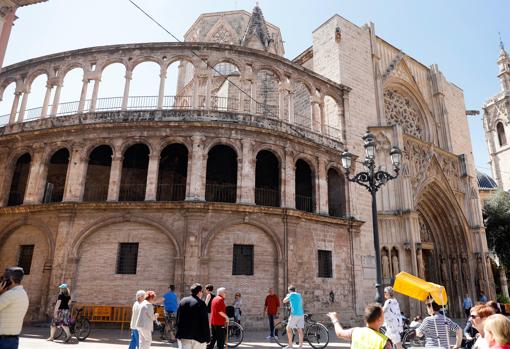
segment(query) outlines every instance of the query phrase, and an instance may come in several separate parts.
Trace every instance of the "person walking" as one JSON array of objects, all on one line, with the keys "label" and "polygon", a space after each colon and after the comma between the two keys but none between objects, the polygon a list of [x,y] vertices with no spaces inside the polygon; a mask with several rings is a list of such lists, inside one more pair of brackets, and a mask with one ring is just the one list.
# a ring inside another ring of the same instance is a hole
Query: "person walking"
[{"label": "person walking", "polygon": [[270,334],[265,338],[269,340],[274,338],[274,321],[275,317],[277,317],[280,305],[280,301],[278,297],[274,292],[273,288],[269,288],[268,293],[265,299],[264,308],[264,313],[263,315],[268,317],[269,325]]},{"label": "person walking", "polygon": [[479,335],[471,349],[488,349],[489,347],[485,339],[485,330],[484,326],[485,324],[485,320],[491,315],[495,314],[494,308],[485,304],[482,304],[472,307],[471,309],[469,318],[472,324],[476,329],[479,333]]},{"label": "person walking", "polygon": [[383,306],[384,316],[384,323],[386,327],[386,331],[385,335],[390,338],[392,342],[396,347],[398,349],[402,349],[401,338],[401,333],[403,330],[403,323],[400,310],[399,303],[395,298],[393,288],[390,286],[384,288],[384,292],[385,302]]},{"label": "person walking", "polygon": [[488,317],[485,323],[484,329],[485,331],[485,337],[490,349],[510,349],[510,320],[506,317],[500,314],[496,314]]},{"label": "person walking", "polygon": [[241,294],[240,292],[236,292],[234,298],[233,306],[234,308],[234,321],[240,324],[241,320],[241,316],[242,312],[241,309],[242,303]]},{"label": "person walking", "polygon": [[226,326],[228,326],[229,319],[226,313],[226,306],[224,301],[226,296],[226,289],[222,287],[217,289],[217,296],[213,298],[211,306],[211,318],[210,320],[212,336],[210,343],[207,345],[207,349],[213,349],[217,342],[217,349],[224,349],[226,334]]},{"label": "person walking", "polygon": [[214,288],[212,284],[207,284],[205,287],[205,291],[206,295],[205,302],[207,309],[208,314],[210,319],[212,301],[216,296],[213,292]]},{"label": "person walking", "polygon": [[456,336],[456,342],[453,348],[457,349],[461,347],[462,337],[462,330],[460,326],[444,315],[441,311],[441,307],[432,299],[428,299],[426,302],[427,310],[429,316],[425,318],[420,326],[416,330],[416,335],[419,337],[425,336],[426,342],[424,347],[438,347],[449,348],[449,332],[455,332]]},{"label": "person walking", "polygon": [[468,318],[470,313],[470,309],[473,307],[473,303],[472,300],[467,293],[466,293],[463,300],[463,307],[466,317],[467,318]]},{"label": "person walking", "polygon": [[284,348],[293,348],[293,342],[292,344],[293,335],[292,330],[297,328],[299,339],[299,348],[302,348],[303,344],[304,336],[304,315],[303,302],[301,294],[296,292],[296,288],[292,285],[288,287],[288,293],[283,301],[284,304],[289,303],[290,305],[290,315],[288,321],[286,331],[287,329],[288,345]]},{"label": "person walking", "polygon": [[145,299],[140,305],[140,311],[136,323],[136,327],[138,331],[139,335],[139,349],[146,349],[150,348],[152,340],[153,322],[158,318],[158,314],[154,312],[154,308],[152,303],[154,302],[156,295],[154,291],[147,291],[145,295]]},{"label": "person walking", "polygon": [[183,298],[179,304],[176,315],[176,323],[177,329],[176,338],[181,341],[182,349],[205,349],[207,344],[210,340],[210,330],[208,318],[207,308],[204,301],[202,301],[203,292],[202,285],[198,283],[196,283],[191,286],[191,296]]},{"label": "person walking", "polygon": [[[162,296],[163,300],[164,311],[165,319],[165,326],[172,326],[172,322],[170,319],[174,318],[176,313],[179,301],[177,296],[175,292],[175,285],[171,284],[169,287],[169,291]],[[168,338],[169,342],[174,342],[176,338]],[[169,332],[172,337],[174,335],[171,327]],[[161,335],[162,339],[164,330],[163,328]]]},{"label": "person walking", "polygon": [[482,289],[480,292],[479,298],[479,302],[484,303],[485,303],[489,300],[488,299],[484,291]]},{"label": "person walking", "polygon": [[380,328],[385,320],[384,311],[382,307],[378,304],[370,304],[365,307],[364,318],[366,325],[365,327],[357,327],[349,329],[343,329],[338,319],[338,316],[336,312],[331,312],[327,314],[333,323],[336,335],[339,338],[351,341],[351,349],[392,349],[393,345],[390,339],[380,332]]},{"label": "person walking", "polygon": [[5,349],[18,349],[19,343],[19,336],[22,329],[23,321],[29,305],[29,300],[26,292],[21,284],[24,274],[23,269],[19,267],[11,267],[6,269],[4,274],[0,280],[0,348]]},{"label": "person walking", "polygon": [[54,309],[52,321],[50,329],[50,337],[46,340],[53,341],[58,326],[61,326],[64,331],[66,335],[64,342],[68,342],[71,338],[71,335],[69,327],[70,311],[69,305],[71,298],[70,291],[67,284],[63,283],[58,287],[60,291]]},{"label": "person walking", "polygon": [[132,308],[132,312],[130,325],[131,333],[131,340],[128,349],[139,349],[139,335],[138,331],[136,327],[136,322],[138,318],[140,312],[141,304],[144,300],[145,296],[145,290],[140,290],[136,292],[135,301]]}]

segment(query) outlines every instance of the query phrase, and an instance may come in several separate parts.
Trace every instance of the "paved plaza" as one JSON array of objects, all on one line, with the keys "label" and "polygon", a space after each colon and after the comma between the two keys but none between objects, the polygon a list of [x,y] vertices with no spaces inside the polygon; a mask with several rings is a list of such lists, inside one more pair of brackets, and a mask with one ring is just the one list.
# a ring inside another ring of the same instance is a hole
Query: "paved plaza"
[{"label": "paved plaza", "polygon": [[[64,344],[60,339],[53,342],[45,341],[49,334],[49,328],[45,327],[24,327],[20,340],[19,349],[52,349],[79,346],[80,348],[99,349],[108,349],[127,348],[129,343],[129,330],[122,331],[118,329],[99,329],[93,328],[90,336],[86,341],[78,342],[74,337],[70,343]],[[267,341],[265,337],[268,333],[261,331],[247,331],[245,334],[245,339],[239,348],[280,348],[276,343]],[[336,338],[333,332],[330,332],[330,343],[327,348],[348,348],[349,344]],[[157,348],[177,348],[177,344],[168,344],[157,339],[152,343],[152,347]],[[305,344],[304,348],[310,348],[310,346]],[[156,339],[159,336],[155,335]]]}]

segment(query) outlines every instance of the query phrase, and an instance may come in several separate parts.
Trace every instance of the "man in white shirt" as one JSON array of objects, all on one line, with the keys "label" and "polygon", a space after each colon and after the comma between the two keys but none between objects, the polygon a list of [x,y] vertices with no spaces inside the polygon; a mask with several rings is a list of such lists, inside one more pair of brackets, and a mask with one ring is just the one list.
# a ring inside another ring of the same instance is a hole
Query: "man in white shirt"
[{"label": "man in white shirt", "polygon": [[138,319],[141,307],[141,303],[144,301],[145,295],[145,290],[139,290],[136,294],[136,300],[133,305],[132,309],[132,313],[130,326],[131,332],[131,341],[129,345],[129,349],[139,349],[139,334],[136,325],[137,319]]},{"label": "man in white shirt", "polygon": [[18,267],[7,268],[1,279],[0,286],[0,348],[5,349],[18,349],[19,341],[19,335],[21,332],[24,318],[28,308],[29,302],[27,294],[20,282],[24,275],[23,269]]}]

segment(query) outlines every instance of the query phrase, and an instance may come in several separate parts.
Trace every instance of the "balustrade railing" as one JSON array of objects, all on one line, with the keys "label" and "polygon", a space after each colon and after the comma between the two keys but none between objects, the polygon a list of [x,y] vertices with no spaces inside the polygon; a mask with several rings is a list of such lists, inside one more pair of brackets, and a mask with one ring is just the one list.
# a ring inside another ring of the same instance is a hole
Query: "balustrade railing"
[{"label": "balustrade railing", "polygon": [[236,184],[226,184],[206,183],[206,190],[205,197],[206,201],[215,202],[223,202],[236,203],[236,191],[237,187]]},{"label": "balustrade railing", "polygon": [[15,206],[23,204],[24,197],[23,196],[24,193],[23,193],[19,191],[12,191],[9,193],[8,204],[6,205],[11,206]]},{"label": "balustrade railing", "polygon": [[106,201],[108,196],[108,184],[104,184],[106,185],[86,185],[83,197],[83,201],[86,202],[99,202]]},{"label": "balustrade railing", "polygon": [[297,195],[297,193],[295,197],[296,201],[296,209],[308,212],[312,212],[313,214],[313,198],[309,196]]},{"label": "balustrade railing", "polygon": [[278,190],[265,188],[255,188],[255,201],[256,205],[260,205],[276,207],[280,207],[280,193]]},{"label": "balustrade railing", "polygon": [[119,192],[119,201],[145,201],[146,184],[134,184],[128,183],[126,184],[121,184]]},{"label": "balustrade railing", "polygon": [[162,184],[158,184],[157,193],[157,201],[184,201],[186,194],[186,184],[166,184],[160,183]]}]

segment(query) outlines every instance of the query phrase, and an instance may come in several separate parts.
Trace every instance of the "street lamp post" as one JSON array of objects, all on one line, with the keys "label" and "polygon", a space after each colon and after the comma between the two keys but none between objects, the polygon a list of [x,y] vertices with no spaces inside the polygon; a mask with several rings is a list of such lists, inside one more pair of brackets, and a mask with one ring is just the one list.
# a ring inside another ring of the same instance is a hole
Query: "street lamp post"
[{"label": "street lamp post", "polygon": [[373,235],[376,264],[376,294],[375,301],[382,304],[383,300],[382,287],[382,275],[380,249],[378,226],[377,211],[376,194],[379,188],[389,181],[397,178],[399,173],[401,161],[401,152],[399,148],[394,146],[390,151],[390,155],[395,175],[389,173],[381,170],[376,171],[375,158],[376,148],[373,134],[368,131],[362,138],[364,142],[365,156],[363,163],[365,171],[360,172],[351,177],[350,171],[353,155],[346,150],[341,154],[342,165],[345,171],[346,177],[349,181],[354,182],[363,186],[371,193],[372,201],[372,215]]}]

